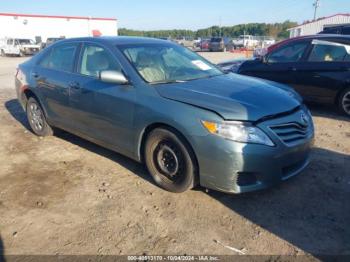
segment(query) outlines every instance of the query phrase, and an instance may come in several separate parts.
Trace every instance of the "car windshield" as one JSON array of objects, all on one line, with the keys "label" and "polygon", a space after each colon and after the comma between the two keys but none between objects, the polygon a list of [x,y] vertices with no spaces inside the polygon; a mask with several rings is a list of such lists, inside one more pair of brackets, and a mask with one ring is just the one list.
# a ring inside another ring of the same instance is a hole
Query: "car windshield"
[{"label": "car windshield", "polygon": [[17,42],[22,45],[29,44],[34,44],[34,42],[30,39],[17,39]]},{"label": "car windshield", "polygon": [[162,83],[182,82],[204,78],[208,78],[224,74],[224,73],[215,66],[200,56],[186,48],[174,45],[158,44],[145,44],[141,45],[135,45],[121,46],[120,48],[123,53],[146,82],[153,84]]},{"label": "car windshield", "polygon": [[212,37],[211,42],[221,42],[222,40],[222,38],[213,38]]}]

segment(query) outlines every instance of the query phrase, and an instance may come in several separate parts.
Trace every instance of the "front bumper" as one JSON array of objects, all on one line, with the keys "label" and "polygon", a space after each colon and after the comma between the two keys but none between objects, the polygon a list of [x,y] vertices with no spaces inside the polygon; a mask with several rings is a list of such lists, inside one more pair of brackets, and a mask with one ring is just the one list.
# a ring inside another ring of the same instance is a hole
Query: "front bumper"
[{"label": "front bumper", "polygon": [[195,142],[195,151],[197,154],[200,172],[200,184],[204,187],[215,190],[231,193],[243,193],[267,188],[286,180],[298,174],[306,168],[310,160],[310,153],[313,143],[314,132],[312,121],[310,125],[309,135],[305,138],[293,144],[286,144],[269,130],[268,127],[279,123],[285,123],[294,119],[298,112],[293,115],[264,122],[258,126],[268,134],[275,144],[274,148],[266,145],[240,143],[224,139],[214,135],[209,135],[204,138],[194,138],[199,140]]},{"label": "front bumper", "polygon": [[23,50],[22,48],[22,52],[26,55],[34,55],[39,52],[39,48],[24,48]]}]

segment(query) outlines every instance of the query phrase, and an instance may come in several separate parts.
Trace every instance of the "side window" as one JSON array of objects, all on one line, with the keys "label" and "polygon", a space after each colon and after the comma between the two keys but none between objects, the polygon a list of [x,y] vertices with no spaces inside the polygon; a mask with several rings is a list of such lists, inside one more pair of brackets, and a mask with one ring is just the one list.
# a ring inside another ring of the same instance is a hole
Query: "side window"
[{"label": "side window", "polygon": [[297,43],[288,45],[280,48],[269,55],[268,60],[269,63],[278,63],[295,62],[299,61],[302,57],[308,45],[307,41],[302,43]]},{"label": "side window", "polygon": [[83,49],[80,66],[79,72],[83,75],[95,77],[99,77],[100,72],[106,70],[117,71],[121,71],[120,65],[118,63],[103,47],[92,45],[85,45]]},{"label": "side window", "polygon": [[320,41],[314,40],[313,43],[313,48],[308,59],[308,61],[313,62],[338,62],[349,61],[350,59],[350,45],[348,45],[337,43],[325,41]]},{"label": "side window", "polygon": [[13,45],[13,39],[8,39],[7,41],[7,45]]},{"label": "side window", "polygon": [[68,44],[63,44],[55,47],[51,49],[51,51],[40,61],[39,65],[46,68],[58,70],[68,72],[73,72],[74,63],[75,59],[75,56],[78,45],[77,43],[66,43]]},{"label": "side window", "polygon": [[40,60],[39,65],[40,66],[45,68],[49,68],[49,64],[51,53],[52,50],[48,50],[50,51],[46,51],[46,52]]}]

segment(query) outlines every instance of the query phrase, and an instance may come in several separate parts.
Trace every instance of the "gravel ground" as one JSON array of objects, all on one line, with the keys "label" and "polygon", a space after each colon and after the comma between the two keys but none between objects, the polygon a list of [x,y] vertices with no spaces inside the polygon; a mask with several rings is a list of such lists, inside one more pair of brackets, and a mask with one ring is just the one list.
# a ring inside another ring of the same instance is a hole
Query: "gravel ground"
[{"label": "gravel ground", "polygon": [[[173,194],[156,187],[142,166],[122,156],[67,133],[62,132],[59,136],[40,139],[29,131],[25,116],[16,99],[13,87],[13,77],[16,65],[21,62],[21,58],[0,58],[0,223],[0,253],[11,254],[204,254],[220,254],[233,255],[238,254],[227,246],[236,248],[247,254],[284,255],[306,255],[318,259],[321,254],[350,254],[350,205],[346,204],[350,197],[350,119],[340,116],[331,108],[311,106],[316,128],[316,138],[312,163],[301,175],[273,189],[241,195],[231,195],[215,192],[207,193],[200,188],[181,194]],[[209,59],[216,62],[234,57],[229,53],[202,53]]]}]

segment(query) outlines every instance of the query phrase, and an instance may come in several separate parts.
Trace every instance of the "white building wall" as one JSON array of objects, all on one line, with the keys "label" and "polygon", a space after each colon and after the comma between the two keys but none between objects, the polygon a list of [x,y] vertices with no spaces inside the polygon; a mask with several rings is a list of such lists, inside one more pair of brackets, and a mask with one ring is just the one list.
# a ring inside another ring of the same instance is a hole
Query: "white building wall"
[{"label": "white building wall", "polygon": [[67,38],[76,37],[92,36],[93,30],[98,30],[103,35],[115,36],[118,34],[117,27],[117,20],[105,19],[70,18],[42,17],[16,16],[0,15],[0,39],[7,37],[28,38],[35,39],[36,36],[41,36],[43,41],[50,37],[59,37],[63,36]]},{"label": "white building wall", "polygon": [[350,14],[348,15],[341,15],[341,14],[322,19],[302,25],[289,29],[290,33],[290,37],[293,37],[307,35],[313,35],[318,33],[322,31],[325,25],[332,25],[350,23]]}]

